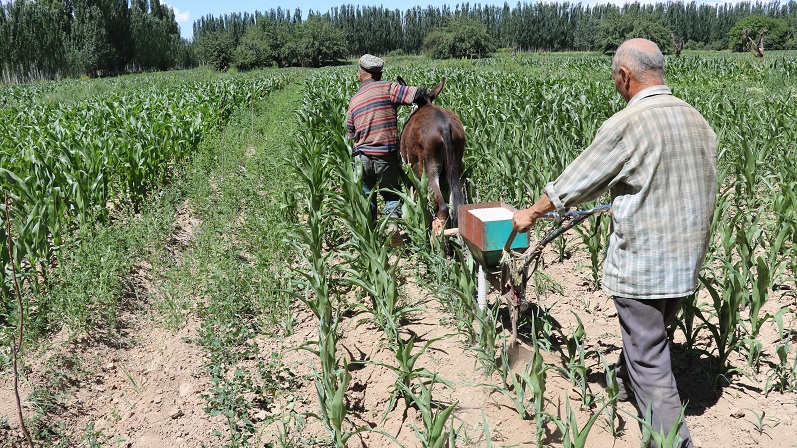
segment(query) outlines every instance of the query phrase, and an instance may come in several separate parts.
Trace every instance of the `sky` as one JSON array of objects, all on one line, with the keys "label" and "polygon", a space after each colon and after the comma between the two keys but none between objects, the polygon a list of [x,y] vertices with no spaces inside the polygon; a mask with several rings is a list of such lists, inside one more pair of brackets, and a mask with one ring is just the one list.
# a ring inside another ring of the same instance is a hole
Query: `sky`
[{"label": "sky", "polygon": [[[399,9],[403,11],[416,6],[426,7],[431,5],[437,7],[447,5],[451,7],[468,2],[473,8],[476,4],[487,5],[503,5],[505,0],[455,0],[451,1],[441,0],[423,0],[385,3],[378,0],[277,0],[270,2],[246,0],[161,0],[161,4],[167,4],[174,10],[177,23],[180,27],[182,38],[191,39],[193,35],[193,22],[209,14],[217,17],[233,13],[253,13],[257,10],[262,12],[280,7],[284,10],[293,11],[299,7],[302,12],[302,17],[306,19],[308,12],[311,10],[323,13],[328,12],[331,8],[343,5],[364,6],[384,6],[391,9]],[[608,3],[624,4],[632,0],[581,0],[582,4],[587,5]],[[709,1],[697,0],[697,4],[708,3],[723,3],[726,1]],[[506,0],[510,7],[515,7],[519,0]],[[641,0],[640,3],[655,3],[656,0]],[[534,0],[520,0],[521,3],[534,3]],[[736,3],[743,0],[727,0],[727,3]],[[570,3],[578,3],[577,0]]]}]

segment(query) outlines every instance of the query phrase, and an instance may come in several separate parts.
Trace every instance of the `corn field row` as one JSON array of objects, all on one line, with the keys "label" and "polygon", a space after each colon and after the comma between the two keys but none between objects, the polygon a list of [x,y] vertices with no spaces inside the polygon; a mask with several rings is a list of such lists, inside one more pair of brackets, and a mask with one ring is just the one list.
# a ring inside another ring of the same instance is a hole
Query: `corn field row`
[{"label": "corn field row", "polygon": [[[797,62],[785,56],[760,61],[732,56],[720,57],[685,56],[666,60],[667,79],[675,94],[699,109],[715,129],[719,140],[719,189],[712,244],[701,274],[701,290],[688,300],[676,323],[688,349],[711,359],[713,380],[719,389],[732,382],[734,373],[765,374],[765,394],[797,391],[797,351],[794,344],[797,211],[797,126],[797,107],[794,100]],[[315,383],[322,408],[319,414],[335,446],[344,446],[348,437],[370,429],[345,426],[349,359],[336,350],[341,331],[337,325],[342,314],[352,309],[369,312],[397,359],[389,368],[397,377],[389,403],[418,407],[425,426],[415,432],[422,446],[456,446],[456,432],[449,419],[457,403],[435,407],[431,392],[451,384],[413,363],[435,340],[419,346],[401,330],[401,319],[415,312],[398,293],[396,265],[389,260],[395,251],[382,243],[385,222],[371,223],[343,124],[347,101],[358,87],[351,68],[321,70],[308,82],[306,98],[297,115],[304,129],[298,137],[296,168],[303,182],[297,198],[307,223],[296,235],[296,248],[306,257],[299,271],[304,300],[320,321],[318,340],[306,347],[321,359]],[[579,152],[588,145],[603,121],[625,106],[611,83],[609,58],[584,55],[537,55],[511,59],[428,64],[412,63],[386,70],[385,79],[401,74],[411,85],[430,86],[446,75],[446,88],[436,103],[458,112],[467,131],[466,186],[469,202],[503,201],[519,208],[528,206]],[[410,185],[403,195],[403,226],[411,240],[407,250],[419,281],[431,287],[453,316],[462,339],[479,353],[482,366],[489,372],[498,371],[503,382],[494,387],[513,401],[521,418],[535,421],[539,445],[549,423],[562,430],[564,446],[584,446],[592,425],[602,415],[615,431],[618,404],[610,398],[617,382],[611,381],[605,393],[592,392],[587,382],[589,358],[608,364],[602,353],[586,348],[584,327],[576,314],[577,327],[570,332],[554,327],[545,309],[528,318],[535,353],[524,372],[512,372],[499,359],[507,357],[496,306],[481,313],[472,306],[476,264],[466,250],[453,243],[454,257],[446,256],[441,241],[430,235],[425,181],[409,173]],[[579,250],[589,253],[593,289],[600,287],[600,260],[609,226],[596,229],[594,218],[575,234],[557,241],[557,251]],[[557,372],[580,391],[581,405],[594,411],[588,421],[579,423],[568,398],[563,415],[552,415],[546,391],[546,377]],[[661,446],[674,446],[673,434],[647,431],[646,438],[659,440]],[[545,364],[541,351],[558,352],[566,368]],[[773,344],[758,337],[764,325],[775,327],[779,338]],[[538,294],[556,288],[555,282],[543,276],[534,280]],[[781,307],[765,306],[776,295]],[[408,111],[399,109],[400,124]],[[733,355],[747,360],[741,366]]]},{"label": "corn field row", "polygon": [[[0,187],[10,197],[14,262],[27,288],[41,292],[51,286],[50,276],[62,249],[80,240],[82,234],[97,225],[108,223],[116,209],[131,207],[137,210],[162,185],[177,175],[200,141],[212,129],[222,129],[232,111],[267,95],[285,84],[288,76],[270,73],[266,75],[208,80],[181,79],[175,76],[137,77],[85,84],[84,95],[66,94],[80,90],[80,81],[2,87],[3,106],[0,112]],[[0,230],[0,283],[4,299],[11,296],[11,272],[6,230]],[[48,313],[45,300],[33,306],[41,316]]]}]

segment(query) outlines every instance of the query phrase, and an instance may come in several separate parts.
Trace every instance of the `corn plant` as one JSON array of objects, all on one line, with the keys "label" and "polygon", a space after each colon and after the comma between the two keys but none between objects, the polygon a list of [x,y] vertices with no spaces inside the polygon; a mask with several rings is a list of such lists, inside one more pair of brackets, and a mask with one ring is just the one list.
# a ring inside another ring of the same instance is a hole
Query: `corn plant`
[{"label": "corn plant", "polygon": [[[709,256],[708,264],[715,268],[710,275],[700,275],[700,281],[712,298],[713,309],[706,314],[703,309],[696,309],[696,315],[712,334],[717,350],[716,365],[722,374],[728,368],[727,361],[732,352],[740,346],[741,337],[739,325],[741,320],[740,310],[748,298],[747,279],[744,272],[744,257],[752,252],[744,229],[739,222],[742,218],[741,213],[734,216],[728,226],[718,225],[721,207],[715,211],[714,222],[721,239],[721,248],[724,253],[715,253]],[[741,251],[740,261],[732,262],[731,257],[735,250]],[[713,318],[718,322],[713,324]]]},{"label": "corn plant", "polygon": [[583,324],[577,314],[573,312],[578,324],[577,328],[568,337],[562,336],[565,340],[565,349],[560,352],[566,363],[566,367],[561,369],[562,374],[575,386],[580,388],[583,405],[590,408],[593,403],[594,397],[589,387],[588,378],[588,369],[586,365],[586,359],[593,352],[585,350],[585,343],[584,339],[586,335]]},{"label": "corn plant", "polygon": [[490,428],[485,416],[482,412],[482,426],[484,434],[484,444],[485,448],[492,448],[492,436]]},{"label": "corn plant", "polygon": [[684,346],[685,346],[687,350],[694,350],[697,343],[700,326],[695,324],[695,319],[696,315],[699,310],[696,304],[697,296],[696,294],[692,294],[683,301],[680,311],[676,318],[675,324],[672,328],[673,333],[675,328],[680,328],[685,338]]},{"label": "corn plant", "polygon": [[413,246],[413,251],[423,256],[434,252],[433,244],[438,240],[431,235],[432,214],[429,212],[430,208],[428,193],[428,177],[424,169],[419,179],[412,170],[405,167],[405,175],[409,183],[407,192],[397,192],[402,201],[402,215],[401,220]]},{"label": "corn plant", "polygon": [[548,365],[544,362],[541,351],[541,346],[535,335],[532,339],[534,353],[531,362],[531,367],[528,378],[534,407],[534,411],[537,445],[541,446],[543,437],[545,432],[545,425],[548,420],[548,415],[544,412],[546,397],[545,398]]},{"label": "corn plant", "polygon": [[[508,369],[507,376],[510,381],[504,383],[503,387],[495,386],[495,390],[499,391],[511,400],[520,417],[525,420],[534,417],[537,429],[538,446],[544,434],[544,425],[547,417],[544,412],[545,402],[546,379],[549,366],[544,363],[539,346],[535,344],[533,357],[526,365],[523,371],[516,373]],[[502,353],[502,364],[508,367],[508,360],[506,356],[506,349]]]},{"label": "corn plant", "polygon": [[652,407],[648,407],[645,418],[641,418],[634,414],[626,413],[637,421],[638,421],[642,428],[642,440],[643,446],[649,446],[654,443],[656,447],[665,448],[680,448],[682,440],[679,432],[684,425],[684,417],[686,406],[685,404],[682,408],[678,417],[671,428],[654,428],[651,422]]},{"label": "corn plant", "polygon": [[552,415],[550,417],[562,433],[562,446],[565,448],[583,448],[587,446],[587,438],[594,424],[607,405],[606,403],[596,412],[592,414],[583,426],[579,426],[575,412],[572,408],[568,397],[566,395],[566,406],[565,410],[566,414],[564,420]]},{"label": "corn plant", "polygon": [[339,338],[338,317],[333,308],[330,290],[330,278],[328,258],[331,254],[323,254],[323,243],[324,239],[326,194],[323,165],[311,156],[312,146],[299,153],[305,164],[296,166],[299,177],[307,185],[307,228],[296,231],[291,242],[303,259],[304,263],[296,272],[304,279],[296,284],[305,291],[305,295],[300,297],[319,320],[317,341],[308,343],[303,347],[318,357],[321,365],[321,370],[314,368],[315,387],[320,403],[320,412],[310,414],[320,419],[329,433],[334,445],[342,448],[349,437],[363,430],[344,432],[343,427],[346,413],[344,397],[346,389],[351,378],[348,369],[348,363],[344,358],[342,368],[337,353],[337,345]]},{"label": "corn plant", "polygon": [[396,376],[396,381],[393,387],[387,409],[383,417],[383,422],[388,414],[394,407],[398,398],[402,396],[405,400],[406,407],[410,407],[410,398],[405,391],[413,388],[412,383],[417,380],[422,382],[425,380],[440,382],[449,386],[452,384],[440,378],[435,374],[424,367],[416,368],[415,364],[418,359],[428,348],[433,343],[444,338],[442,337],[431,339],[425,342],[416,353],[412,353],[416,346],[415,341],[417,336],[413,335],[407,341],[399,337],[396,344],[395,356],[397,365],[393,366],[382,363],[376,363],[393,371]]},{"label": "corn plant", "polygon": [[[782,393],[797,390],[797,356],[795,356],[791,342],[791,328],[786,327],[782,316],[787,313],[794,313],[792,309],[785,308],[777,312],[773,318],[777,325],[779,338],[775,348],[778,359],[778,363],[768,377],[765,386],[765,395],[774,390]],[[788,358],[791,356],[795,357],[793,361]]]},{"label": "corn plant", "polygon": [[334,446],[340,448],[346,447],[349,438],[369,429],[366,425],[350,431],[344,431],[343,426],[346,417],[345,392],[351,379],[348,369],[348,362],[344,360],[342,368],[331,372],[321,372],[315,371],[315,386],[321,405],[321,415],[316,415],[324,424],[332,439]]},{"label": "corn plant", "polygon": [[[131,207],[137,210],[176,173],[181,171],[206,134],[229,118],[230,110],[220,105],[236,106],[245,99],[239,86],[247,84],[247,91],[261,97],[282,86],[288,78],[271,73],[259,79],[251,77],[196,83],[174,81],[164,82],[120,80],[118,86],[106,95],[83,96],[65,101],[49,101],[44,97],[50,93],[33,88],[25,96],[32,104],[13,103],[3,110],[0,128],[0,171],[0,186],[8,192],[18,213],[14,218],[19,237],[19,245],[14,251],[14,260],[24,268],[20,274],[32,292],[49,294],[48,288],[61,280],[49,278],[69,253],[64,253],[82,241],[98,225],[107,224],[115,210]],[[56,301],[41,301],[37,309],[37,317],[44,326],[63,321],[65,310],[58,309]],[[75,329],[91,323],[82,321],[69,324]]]},{"label": "corn plant", "polygon": [[524,420],[530,418],[533,413],[534,405],[533,401],[529,402],[527,399],[527,387],[530,387],[532,380],[529,375],[529,371],[533,362],[530,361],[526,366],[524,371],[517,373],[510,371],[508,376],[512,383],[507,388],[497,387],[495,388],[511,400],[519,416]]},{"label": "corn plant", "polygon": [[779,419],[770,417],[768,419],[766,416],[766,411],[762,409],[760,414],[753,410],[754,409],[746,408],[745,409],[751,412],[755,418],[751,422],[753,426],[756,431],[760,435],[764,434],[766,430],[778,426],[781,422]]},{"label": "corn plant", "polygon": [[476,314],[478,322],[478,330],[474,349],[477,353],[477,364],[488,373],[492,372],[497,368],[496,357],[496,341],[499,306],[487,307]]},{"label": "corn plant", "polygon": [[617,429],[615,424],[618,419],[617,411],[617,407],[619,391],[619,386],[617,374],[617,371],[614,366],[606,361],[601,353],[598,354],[606,372],[606,381],[605,396],[603,400],[604,406],[608,409],[605,421],[607,427],[612,436],[617,437]]},{"label": "corn plant", "polygon": [[576,230],[580,236],[582,242],[586,247],[589,253],[592,278],[592,287],[596,290],[600,288],[601,279],[600,278],[600,256],[606,244],[609,234],[609,226],[605,225],[601,227],[602,214],[596,214],[591,216],[587,220],[589,225],[584,225],[576,226]]},{"label": "corn plant", "polygon": [[452,261],[447,260],[439,256],[428,261],[438,263],[448,268],[447,273],[446,284],[439,290],[448,299],[443,301],[450,313],[455,317],[455,324],[460,334],[464,336],[468,345],[476,342],[477,334],[474,329],[474,322],[478,320],[480,312],[475,304],[474,295],[477,288],[475,280],[477,265],[470,252],[466,252],[458,247],[452,245],[456,259]]},{"label": "corn plant", "polygon": [[423,448],[440,448],[446,446],[450,442],[449,431],[446,430],[449,418],[456,407],[457,402],[449,406],[440,409],[438,404],[432,402],[432,389],[437,380],[433,378],[428,385],[423,382],[417,384],[419,391],[417,394],[409,387],[399,384],[403,388],[405,394],[410,397],[415,406],[417,407],[421,415],[423,424],[423,430],[413,427],[416,436],[420,441]]},{"label": "corn plant", "polygon": [[[715,277],[709,278],[701,277],[701,282],[711,296],[713,305],[713,313],[706,315],[702,309],[696,309],[696,316],[702,320],[706,327],[712,335],[717,351],[716,366],[722,373],[728,369],[727,361],[732,352],[739,346],[740,340],[739,328],[740,316],[739,309],[743,295],[747,292],[742,278],[739,273],[723,262],[724,271],[728,277]],[[717,318],[717,324],[713,323],[712,318]]]}]

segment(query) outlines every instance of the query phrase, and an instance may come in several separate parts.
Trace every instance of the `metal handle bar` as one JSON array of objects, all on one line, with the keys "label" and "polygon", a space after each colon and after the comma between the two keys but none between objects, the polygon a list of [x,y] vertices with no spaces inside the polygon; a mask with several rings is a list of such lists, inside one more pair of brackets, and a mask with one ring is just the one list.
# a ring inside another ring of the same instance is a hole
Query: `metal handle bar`
[{"label": "metal handle bar", "polygon": [[[550,234],[538,243],[538,247],[544,246],[557,237],[568,230],[581,222],[593,214],[611,210],[611,204],[603,204],[588,210],[578,210],[570,211],[562,215],[556,212],[549,212],[542,215],[539,219],[553,219],[564,223],[560,228]],[[517,230],[513,229],[510,234],[503,250],[509,253],[511,245],[517,234]]]}]

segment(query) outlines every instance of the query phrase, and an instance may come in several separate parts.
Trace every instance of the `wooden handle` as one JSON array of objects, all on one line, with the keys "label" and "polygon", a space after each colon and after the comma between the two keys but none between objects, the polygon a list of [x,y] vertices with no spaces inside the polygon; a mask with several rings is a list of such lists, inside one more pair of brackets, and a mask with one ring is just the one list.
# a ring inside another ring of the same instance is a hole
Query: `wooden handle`
[{"label": "wooden handle", "polygon": [[513,228],[513,229],[510,234],[504,247],[504,251],[510,251],[511,246],[517,234],[517,230]]}]

